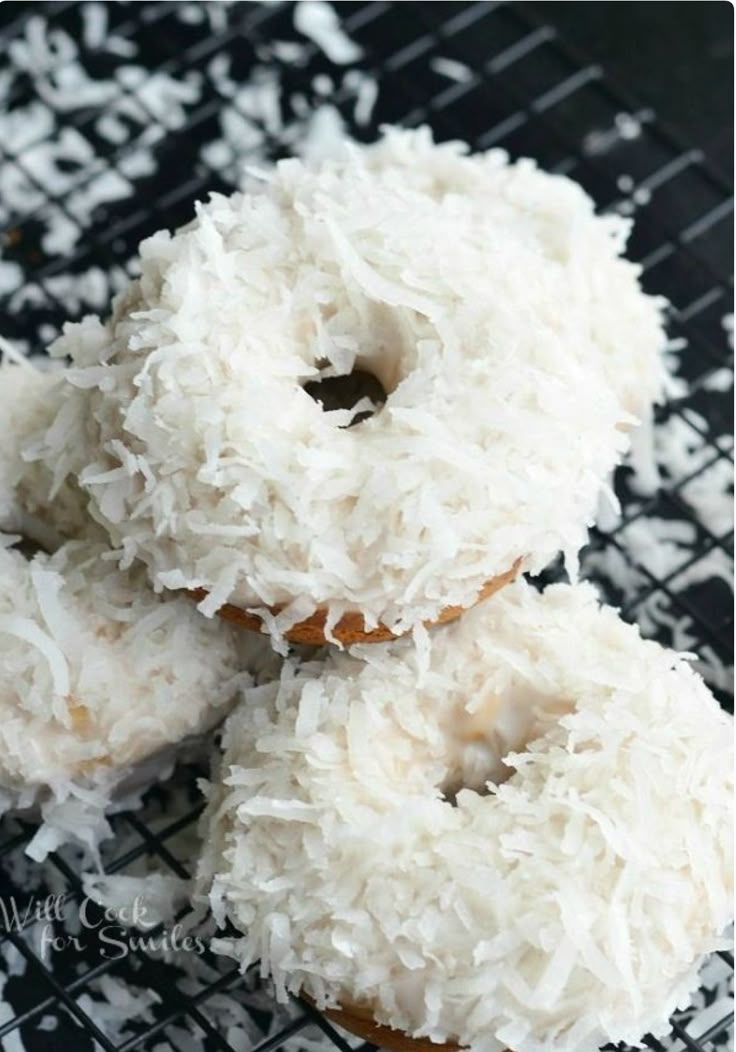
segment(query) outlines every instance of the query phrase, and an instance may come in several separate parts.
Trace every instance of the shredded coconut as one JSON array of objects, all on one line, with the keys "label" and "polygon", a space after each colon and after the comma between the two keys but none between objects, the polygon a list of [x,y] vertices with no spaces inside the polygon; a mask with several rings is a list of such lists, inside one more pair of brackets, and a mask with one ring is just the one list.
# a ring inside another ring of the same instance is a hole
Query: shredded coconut
[{"label": "shredded coconut", "polygon": [[[203,608],[209,615],[228,599],[249,609],[286,603],[290,610],[348,605],[400,632],[432,618],[446,605],[470,606],[487,579],[505,572],[522,556],[537,571],[559,550],[577,550],[593,517],[600,486],[628,446],[627,429],[659,392],[662,379],[662,301],[641,294],[637,266],[619,258],[629,227],[619,216],[596,217],[592,203],[575,183],[540,172],[529,160],[510,165],[503,151],[468,157],[461,143],[434,145],[428,132],[391,131],[373,148],[343,144],[340,157],[314,165],[291,160],[251,175],[247,192],[197,206],[196,220],[173,236],[161,231],[141,245],[141,277],[117,299],[111,319],[67,326],[52,353],[73,357],[67,381],[86,393],[85,420],[98,428],[97,454],[78,474],[99,519],[128,556],[145,560],[155,587],[202,588],[211,593]],[[345,414],[324,412],[302,389],[310,379],[350,373],[356,366],[377,375],[388,395],[384,407],[354,428],[345,428]],[[277,633],[288,629],[287,613],[274,620]]]},{"label": "shredded coconut", "polygon": [[230,919],[245,936],[217,941],[217,948],[247,965],[259,958],[281,998],[302,989],[321,1005],[368,1005],[377,1021],[416,1036],[488,1052],[572,1052],[669,1032],[668,1016],[695,990],[701,957],[717,946],[732,909],[732,724],[687,662],[649,641],[598,602],[591,585],[549,587],[542,597],[521,580],[452,625],[435,630],[423,688],[416,688],[421,658],[410,639],[285,668],[280,683],[248,691],[226,726],[220,781],[210,788],[198,885],[217,917]]},{"label": "shredded coconut", "polygon": [[325,0],[298,0],[294,9],[294,28],[315,43],[331,61],[337,64],[347,64],[355,61],[361,57],[362,49],[345,34],[335,9]]},{"label": "shredded coconut", "polygon": [[456,82],[461,83],[465,83],[473,79],[474,74],[470,68],[466,64],[456,60],[442,56],[436,56],[431,59],[429,64],[431,69],[439,75]]},{"label": "shredded coconut", "polygon": [[37,860],[69,838],[93,848],[108,831],[103,814],[114,793],[132,792],[145,776],[149,781],[171,769],[164,750],[211,727],[223,716],[241,683],[251,681],[245,670],[251,658],[262,663],[263,642],[254,653],[249,637],[237,634],[221,623],[205,621],[185,599],[164,602],[149,591],[140,570],[118,571],[107,547],[87,541],[67,542],[53,556],[39,553],[30,562],[5,539],[0,551],[0,809],[39,803],[45,823],[28,848]]},{"label": "shredded coconut", "polygon": [[[20,533],[49,549],[56,548],[63,536],[70,537],[93,531],[86,513],[87,498],[71,478],[57,485],[53,470],[45,463],[28,461],[25,454],[34,459],[35,453],[29,450],[33,437],[39,434],[49,435],[51,441],[70,447],[77,447],[78,423],[58,417],[65,393],[61,370],[49,368],[47,359],[31,360],[20,354],[6,341],[0,340],[0,421],[0,530]],[[74,429],[75,435],[71,435],[68,429]]]},{"label": "shredded coconut", "polygon": [[370,123],[379,92],[379,87],[377,79],[361,70],[353,69],[345,73],[342,84],[345,89],[355,94],[356,99],[353,116],[356,124],[360,126],[364,126]]},{"label": "shredded coconut", "polygon": [[616,114],[612,125],[605,129],[595,129],[586,135],[582,145],[584,153],[593,156],[605,154],[622,142],[636,139],[641,135],[643,125],[652,121],[654,116],[653,111],[647,108],[632,114],[621,112]]}]

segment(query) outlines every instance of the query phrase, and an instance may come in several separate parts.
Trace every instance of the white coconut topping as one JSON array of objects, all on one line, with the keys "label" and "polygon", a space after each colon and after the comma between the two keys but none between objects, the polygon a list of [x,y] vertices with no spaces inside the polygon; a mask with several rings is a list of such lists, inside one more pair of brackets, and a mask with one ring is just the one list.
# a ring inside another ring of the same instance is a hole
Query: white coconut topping
[{"label": "white coconut topping", "polygon": [[[162,231],[141,244],[141,278],[117,299],[111,319],[68,326],[53,351],[73,358],[69,381],[89,393],[83,418],[99,426],[98,454],[79,476],[115,543],[146,563],[156,588],[202,587],[211,593],[201,609],[210,615],[227,599],[247,608],[299,601],[278,620],[277,633],[321,606],[335,619],[350,606],[395,629],[411,628],[449,605],[470,605],[487,579],[505,572],[520,556],[538,570],[559,550],[576,551],[595,512],[599,488],[627,447],[626,427],[645,412],[661,387],[662,303],[640,293],[637,266],[619,258],[630,226],[618,216],[596,217],[591,200],[570,180],[540,172],[530,160],[511,164],[501,150],[470,157],[462,143],[434,145],[427,129],[416,132],[391,131],[373,148],[344,144],[339,157],[314,165],[290,159],[252,177],[248,192],[198,205],[196,219],[174,236]],[[326,411],[303,390],[308,381],[348,373],[355,368],[374,373],[388,393],[386,405],[353,428],[348,410]]]},{"label": "white coconut topping", "polygon": [[131,791],[133,772],[140,787],[140,764],[149,782],[165,769],[166,748],[205,731],[221,719],[242,682],[253,682],[245,669],[251,657],[262,666],[265,644],[256,638],[257,648],[222,623],[205,621],[186,599],[163,601],[147,588],[143,571],[120,572],[105,546],[69,541],[52,556],[38,554],[30,562],[4,538],[0,551],[0,809],[39,803],[46,823],[30,850],[38,858],[66,839],[78,839],[93,848],[105,830],[104,811],[114,791]]},{"label": "white coconut topping", "polygon": [[542,597],[521,580],[451,625],[435,630],[421,690],[422,657],[409,639],[285,669],[280,683],[248,691],[226,725],[221,782],[210,790],[199,882],[219,920],[229,919],[246,935],[217,945],[246,965],[259,958],[283,999],[288,991],[306,990],[320,1005],[367,1004],[378,1021],[411,1034],[491,1052],[510,1046],[518,1052],[593,1050],[607,1041],[638,1044],[644,1032],[668,1033],[668,1017],[697,986],[697,967],[729,920],[732,903],[732,723],[688,664],[600,606],[591,585],[550,587]]},{"label": "white coconut topping", "polygon": [[[86,511],[87,497],[78,487],[71,473],[72,463],[65,463],[59,474],[58,485],[51,467],[54,449],[79,450],[80,417],[60,412],[64,400],[68,398],[60,369],[39,368],[39,359],[32,361],[15,351],[10,344],[0,341],[3,357],[0,364],[0,530],[20,532],[48,548],[56,548],[62,536],[78,536],[91,528]],[[31,448],[36,437],[42,440],[44,460],[37,459],[37,451]],[[78,452],[74,465],[85,460]]]}]

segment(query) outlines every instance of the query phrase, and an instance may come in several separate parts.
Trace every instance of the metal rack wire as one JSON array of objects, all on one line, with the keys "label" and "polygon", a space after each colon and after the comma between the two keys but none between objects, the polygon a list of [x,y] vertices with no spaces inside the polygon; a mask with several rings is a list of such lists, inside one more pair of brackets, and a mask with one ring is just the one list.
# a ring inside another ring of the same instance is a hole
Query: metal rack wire
[{"label": "metal rack wire", "polygon": [[[600,206],[637,212],[631,252],[643,265],[645,287],[671,300],[671,334],[688,342],[678,362],[688,390],[661,410],[658,423],[687,429],[691,456],[682,470],[670,468],[654,491],[643,495],[625,468],[615,480],[624,515],[612,529],[595,531],[582,565],[629,619],[647,618],[649,632],[678,647],[683,631],[702,660],[702,669],[724,704],[730,704],[723,668],[730,662],[730,597],[723,577],[733,558],[729,525],[703,511],[694,488],[732,468],[728,398],[721,379],[729,360],[722,320],[731,304],[731,188],[700,151],[684,146],[650,113],[609,82],[601,68],[573,52],[534,8],[524,3],[373,3],[340,3],[342,27],[364,51],[356,67],[380,89],[371,117],[355,124],[356,86],[315,45],[302,46],[297,60],[274,54],[273,41],[295,41],[290,3],[5,4],[0,17],[0,159],[0,212],[3,226],[0,283],[4,335],[33,347],[48,341],[66,319],[103,308],[111,292],[132,273],[131,259],[141,237],[189,218],[192,198],[231,188],[239,167],[265,148],[272,157],[289,150],[282,136],[261,119],[262,145],[222,134],[224,111],[253,120],[237,89],[257,67],[279,68],[283,127],[324,101],[325,89],[353,135],[369,140],[383,122],[430,123],[440,138],[461,137],[478,149],[497,145],[579,180]],[[202,953],[196,975],[187,975],[174,956],[134,948],[112,957],[102,938],[103,911],[91,906],[83,951],[72,942],[76,932],[65,910],[85,899],[77,853],[61,850],[37,867],[22,855],[34,829],[29,822],[7,820],[0,824],[0,900],[24,902],[52,893],[63,920],[0,919],[0,960],[6,971],[0,1015],[0,1045],[5,1049],[55,1049],[162,1052],[172,1048],[263,1052],[309,1046],[317,1037],[347,1052],[347,1040],[305,1004],[276,1009],[254,975],[241,977],[231,962]],[[185,766],[169,784],[150,790],[142,811],[117,815],[104,859],[107,873],[125,873],[148,860],[178,877],[189,876],[188,839],[201,809],[194,784],[198,770]],[[729,1041],[730,1018],[724,998],[734,960],[725,952],[708,963],[697,1005],[674,1018],[668,1042],[646,1039],[651,1048],[704,1052]],[[665,566],[650,564],[630,538],[653,518],[687,525],[692,534]],[[99,1010],[126,984],[149,995],[139,1011],[108,1026]],[[26,48],[32,40],[48,71],[29,68]],[[65,941],[44,958],[41,928]],[[104,99],[86,91],[90,83],[106,85]],[[170,94],[146,91],[158,77]]]}]

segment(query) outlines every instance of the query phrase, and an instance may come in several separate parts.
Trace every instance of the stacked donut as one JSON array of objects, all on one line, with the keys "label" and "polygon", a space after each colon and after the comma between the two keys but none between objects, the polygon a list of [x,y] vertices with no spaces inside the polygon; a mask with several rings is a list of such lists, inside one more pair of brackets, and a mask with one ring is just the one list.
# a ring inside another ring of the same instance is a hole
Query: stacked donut
[{"label": "stacked donut", "polygon": [[[189,750],[220,722],[235,701],[239,687],[275,664],[264,647],[201,617],[184,597],[165,601],[148,588],[142,566],[120,569],[119,559],[88,512],[86,495],[71,477],[56,486],[54,475],[58,458],[36,459],[39,446],[53,445],[66,418],[76,430],[84,418],[75,418],[64,407],[64,371],[41,371],[25,359],[16,357],[0,364],[0,415],[6,423],[0,444],[0,542],[0,812],[36,809],[42,820],[27,852],[39,861],[63,842],[76,841],[97,855],[99,842],[112,833],[105,814],[113,807],[129,806],[150,782],[166,775],[185,744]],[[67,435],[68,447],[82,449]]]},{"label": "stacked donut", "polygon": [[[629,428],[645,413],[662,386],[662,303],[641,294],[636,266],[620,257],[629,223],[618,216],[598,217],[580,187],[565,178],[547,175],[525,161],[511,166],[501,151],[471,157],[457,144],[434,145],[427,133],[391,132],[373,148],[346,147],[343,157],[312,167],[287,160],[231,198],[214,195],[173,239],[164,231],[141,243],[141,276],[117,299],[110,320],[89,319],[68,328],[51,353],[71,357],[81,416],[97,428],[83,465],[65,460],[88,494],[95,517],[130,557],[144,562],[154,587],[194,592],[207,616],[219,610],[242,623],[262,622],[277,643],[378,640],[451,617],[508,581],[521,567],[538,572],[560,550],[574,557],[596,510],[602,484],[627,449]],[[348,407],[330,407],[325,391],[351,373],[371,376],[375,393]]]},{"label": "stacked donut", "polygon": [[[78,502],[89,535],[17,569],[27,605],[25,640],[49,667],[21,669],[23,719],[38,720],[45,691],[54,697],[54,736],[42,723],[44,750],[68,764],[107,763],[118,740],[125,764],[138,755],[126,732],[140,721],[112,690],[104,700],[82,683],[97,626],[76,653],[64,635],[58,596],[93,620],[104,609],[123,663],[140,622],[208,633],[224,649],[221,664],[185,641],[192,671],[175,668],[174,651],[149,659],[182,696],[199,698],[201,713],[182,704],[167,730],[153,718],[160,743],[212,725],[240,689],[208,795],[197,896],[241,934],[215,943],[245,968],[258,959],[282,999],[299,992],[338,1022],[376,1043],[401,1049],[423,1043],[491,1052],[588,1049],[661,1031],[697,982],[697,966],[729,919],[729,721],[684,660],[641,638],[584,585],[558,585],[541,594],[518,574],[539,572],[560,551],[573,568],[607,481],[662,388],[663,303],[641,293],[637,267],[623,258],[628,221],[599,215],[578,185],[495,151],[473,156],[459,143],[435,145],[428,132],[388,131],[374,147],[351,145],[322,163],[281,162],[228,199],[215,194],[177,234],[158,233],[141,244],[140,276],[114,302],[111,317],[67,326],[51,353],[72,361],[53,382],[53,411],[33,425],[9,460],[9,504],[30,505],[19,479],[31,478]],[[278,674],[265,652],[238,658],[239,628],[253,629],[286,659]],[[146,596],[115,603],[95,588],[109,572]],[[25,785],[35,777],[17,758],[0,766]],[[293,643],[318,644],[317,653],[288,652]]]},{"label": "stacked donut", "polygon": [[280,682],[249,692],[228,722],[220,777],[210,789],[200,880],[216,915],[244,933],[219,945],[246,966],[259,959],[281,995],[302,990],[343,1025],[379,1045],[404,1048],[398,1035],[486,1050],[594,1049],[607,1042],[638,1043],[645,1032],[668,1033],[668,1017],[698,985],[697,967],[729,920],[731,907],[731,723],[687,663],[641,636],[610,609],[600,608],[590,585],[557,585],[540,594],[520,580],[433,635],[428,663],[410,638],[349,655],[336,652],[283,674]]}]

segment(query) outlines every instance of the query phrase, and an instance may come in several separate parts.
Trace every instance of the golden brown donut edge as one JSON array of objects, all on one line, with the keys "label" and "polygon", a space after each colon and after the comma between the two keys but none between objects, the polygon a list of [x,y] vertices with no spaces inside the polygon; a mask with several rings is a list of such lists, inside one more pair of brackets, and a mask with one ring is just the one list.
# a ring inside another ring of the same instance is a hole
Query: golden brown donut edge
[{"label": "golden brown donut edge", "polygon": [[[384,625],[380,624],[373,629],[366,629],[363,615],[358,611],[346,612],[332,630],[333,637],[344,645],[385,642],[397,638],[396,634]],[[324,634],[327,612],[326,608],[319,608],[308,618],[294,625],[284,633],[284,637],[289,643],[322,646],[327,642]],[[263,622],[259,616],[227,602],[217,612],[220,618],[252,631],[261,632]],[[509,570],[488,580],[481,589],[473,605],[487,599],[513,580],[521,570],[522,559],[518,558]],[[453,621],[462,615],[467,608],[460,606],[448,606],[442,610],[436,619],[424,623],[426,627]],[[189,589],[186,594],[196,602],[201,602],[208,594],[206,589]],[[267,608],[274,616],[278,615],[286,604],[278,604]]]}]

